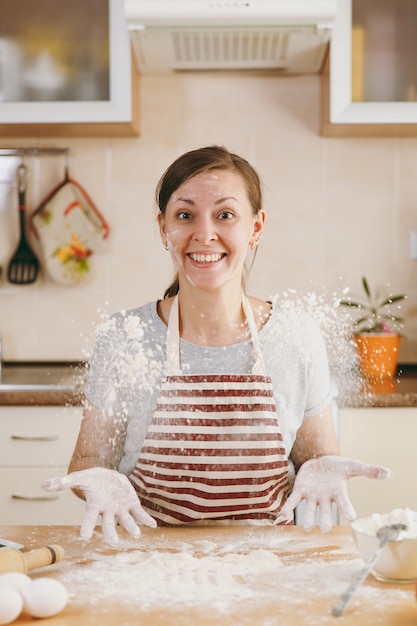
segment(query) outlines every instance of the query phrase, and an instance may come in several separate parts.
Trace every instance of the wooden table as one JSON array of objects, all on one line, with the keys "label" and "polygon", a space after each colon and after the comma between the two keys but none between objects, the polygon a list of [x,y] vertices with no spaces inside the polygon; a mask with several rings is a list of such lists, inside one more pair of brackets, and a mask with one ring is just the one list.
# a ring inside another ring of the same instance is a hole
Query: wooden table
[{"label": "wooden table", "polygon": [[[122,533],[120,547],[112,549],[105,545],[99,529],[88,544],[79,538],[79,527],[39,526],[0,526],[0,537],[24,544],[28,549],[57,543],[65,549],[65,559],[61,562],[29,573],[31,577],[49,576],[63,581],[71,597],[66,608],[58,615],[35,623],[50,626],[220,626],[318,626],[332,624],[343,626],[409,626],[417,624],[417,604],[414,593],[415,585],[393,585],[378,582],[370,575],[348,605],[342,617],[331,616],[331,606],[363,564],[360,559],[348,527],[337,527],[325,535],[317,529],[309,533],[298,527],[260,527],[252,526],[143,529],[142,537],[136,541]],[[33,625],[35,620],[21,615],[15,623]]]}]

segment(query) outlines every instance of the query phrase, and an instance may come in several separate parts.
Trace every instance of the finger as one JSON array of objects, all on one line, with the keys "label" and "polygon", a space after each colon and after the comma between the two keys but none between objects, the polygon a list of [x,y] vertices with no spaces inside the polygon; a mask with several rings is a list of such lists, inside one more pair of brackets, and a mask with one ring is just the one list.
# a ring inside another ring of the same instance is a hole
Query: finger
[{"label": "finger", "polygon": [[136,506],[132,507],[131,512],[132,517],[141,525],[145,525],[152,528],[156,528],[157,524],[156,520],[152,517],[142,508],[140,504]]},{"label": "finger", "polygon": [[129,513],[125,512],[122,514],[118,515],[119,524],[134,538],[139,538],[141,534],[140,530],[137,524]]},{"label": "finger", "polygon": [[372,470],[373,474],[371,477],[376,479],[379,480],[389,480],[393,478],[394,474],[392,470],[386,467],[382,466],[374,465],[375,466],[370,466],[374,469]]},{"label": "finger", "polygon": [[372,465],[364,463],[360,461],[354,460],[352,466],[349,471],[349,476],[362,476],[379,480],[390,479],[394,476],[392,472],[389,468],[377,465]]},{"label": "finger", "polygon": [[116,547],[119,543],[119,537],[116,530],[116,522],[113,513],[103,512],[102,519],[102,529],[105,540],[109,544]]},{"label": "finger", "polygon": [[338,507],[339,511],[342,515],[347,521],[352,521],[356,519],[356,512],[350,500],[346,491],[344,491],[337,496],[336,503]]},{"label": "finger", "polygon": [[380,480],[393,478],[393,473],[389,468],[382,466],[368,464],[359,460],[341,457],[332,457],[332,462],[337,462],[341,474],[348,478],[356,476],[362,476]]},{"label": "finger", "polygon": [[55,477],[50,479],[49,479],[41,483],[41,488],[46,491],[60,491],[65,489],[68,485],[66,485],[64,481],[65,477]]},{"label": "finger", "polygon": [[92,537],[97,521],[99,515],[99,511],[94,507],[88,505],[87,503],[85,514],[81,525],[80,534],[81,538],[88,541]]},{"label": "finger", "polygon": [[306,504],[304,514],[304,518],[303,525],[306,531],[310,531],[314,527],[317,508],[317,502],[313,499],[309,499],[311,500],[306,500]]},{"label": "finger", "polygon": [[78,488],[81,490],[86,490],[89,485],[87,478],[84,471],[76,471],[62,477],[55,477],[43,482],[41,485],[45,491],[59,491],[63,490],[67,488]]},{"label": "finger", "polygon": [[326,532],[330,531],[333,525],[333,513],[331,501],[327,499],[320,501],[320,528],[322,532]]},{"label": "finger", "polygon": [[289,517],[292,513],[293,511],[300,502],[302,499],[301,495],[297,494],[299,493],[295,491],[293,491],[289,497],[287,499],[280,512],[281,515],[285,517]]}]

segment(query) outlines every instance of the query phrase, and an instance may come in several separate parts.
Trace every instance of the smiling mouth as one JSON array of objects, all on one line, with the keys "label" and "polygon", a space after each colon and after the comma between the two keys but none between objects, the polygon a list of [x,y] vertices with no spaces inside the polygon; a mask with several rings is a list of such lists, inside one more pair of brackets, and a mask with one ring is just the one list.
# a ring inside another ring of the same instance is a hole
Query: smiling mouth
[{"label": "smiling mouth", "polygon": [[200,263],[211,263],[216,262],[220,260],[227,255],[224,253],[199,254],[197,254],[189,253],[191,254],[187,255],[195,262]]}]

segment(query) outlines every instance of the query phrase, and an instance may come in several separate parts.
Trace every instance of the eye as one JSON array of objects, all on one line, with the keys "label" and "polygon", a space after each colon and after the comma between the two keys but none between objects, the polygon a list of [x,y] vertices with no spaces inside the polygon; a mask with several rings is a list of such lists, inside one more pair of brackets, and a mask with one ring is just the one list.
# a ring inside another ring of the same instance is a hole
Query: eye
[{"label": "eye", "polygon": [[233,212],[228,210],[224,210],[219,214],[219,218],[222,220],[229,220],[234,218],[234,214]]},{"label": "eye", "polygon": [[191,215],[188,211],[184,210],[177,212],[177,218],[181,220],[187,220],[191,219]]}]

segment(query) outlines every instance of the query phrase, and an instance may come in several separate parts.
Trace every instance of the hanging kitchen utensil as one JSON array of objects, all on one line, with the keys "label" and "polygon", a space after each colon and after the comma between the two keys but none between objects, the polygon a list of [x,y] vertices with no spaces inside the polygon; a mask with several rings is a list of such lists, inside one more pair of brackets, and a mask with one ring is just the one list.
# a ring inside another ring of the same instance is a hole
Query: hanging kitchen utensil
[{"label": "hanging kitchen utensil", "polygon": [[26,239],[26,203],[27,170],[25,165],[21,164],[18,169],[19,214],[20,236],[20,240],[17,248],[8,266],[8,279],[10,283],[22,285],[34,283],[37,277],[39,266],[39,261],[30,247]]},{"label": "hanging kitchen utensil", "polygon": [[109,227],[106,221],[82,186],[67,174],[66,170],[65,179],[52,190],[33,213],[31,219],[36,234],[40,241],[45,266],[50,277],[55,281],[64,285],[77,285],[90,275],[92,254],[104,250],[104,240],[108,237]]}]

